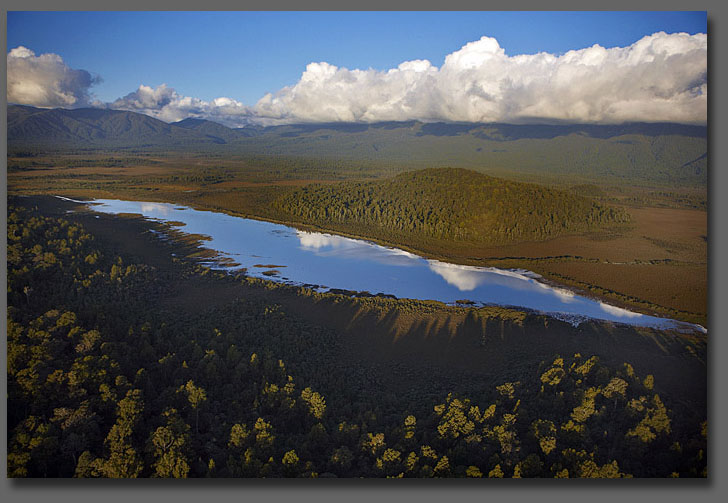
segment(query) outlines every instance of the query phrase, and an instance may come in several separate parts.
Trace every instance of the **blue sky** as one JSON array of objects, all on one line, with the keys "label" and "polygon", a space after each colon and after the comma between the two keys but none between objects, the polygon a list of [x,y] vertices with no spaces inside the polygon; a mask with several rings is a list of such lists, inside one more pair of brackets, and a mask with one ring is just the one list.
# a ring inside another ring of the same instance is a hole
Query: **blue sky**
[{"label": "blue sky", "polygon": [[697,33],[707,33],[705,12],[597,12],[575,13],[481,12],[317,13],[241,12],[217,13],[91,12],[8,12],[8,50],[21,45],[39,54],[52,53],[60,55],[69,67],[83,69],[104,79],[90,90],[102,101],[112,101],[133,91],[141,84],[155,87],[165,82],[183,95],[208,100],[225,95],[251,106],[265,94],[296,83],[308,63],[323,61],[348,68],[387,70],[407,60],[427,59],[435,66],[441,65],[446,55],[485,35],[496,38],[507,55],[530,54],[544,51],[558,54],[599,44],[605,47],[628,46],[644,36],[659,31]]},{"label": "blue sky", "polygon": [[46,107],[103,107],[140,112],[168,122],[196,116],[232,126],[302,122],[372,122],[392,120],[491,122],[564,122],[614,123],[636,121],[701,123],[707,120],[707,17],[705,12],[510,12],[8,12],[7,102]]}]

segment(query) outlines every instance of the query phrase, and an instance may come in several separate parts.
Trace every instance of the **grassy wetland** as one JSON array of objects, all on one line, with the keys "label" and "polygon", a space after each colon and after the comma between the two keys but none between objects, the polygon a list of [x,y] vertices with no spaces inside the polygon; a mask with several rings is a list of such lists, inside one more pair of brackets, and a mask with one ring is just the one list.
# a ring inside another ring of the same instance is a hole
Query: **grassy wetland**
[{"label": "grassy wetland", "polygon": [[[471,229],[487,229],[488,222],[478,218],[486,214],[501,224],[504,214],[516,219],[498,235],[454,235],[457,230],[434,232],[406,228],[407,222],[399,217],[425,221],[422,212],[442,207],[446,192],[421,205],[415,188],[406,196],[416,205],[409,211],[401,206],[405,196],[390,213],[395,224],[380,221],[355,219],[352,208],[349,216],[326,216],[327,205],[335,201],[350,207],[362,186],[372,194],[400,193],[397,180],[420,166],[397,162],[352,161],[266,156],[177,153],[148,151],[135,154],[112,152],[23,156],[8,157],[9,194],[57,194],[71,197],[114,198],[175,203],[367,239],[454,263],[530,269],[553,281],[638,311],[704,324],[707,318],[707,194],[699,184],[684,187],[662,186],[647,182],[607,184],[594,177],[587,183],[573,184],[572,177],[562,176],[557,182],[531,177],[538,185],[525,183],[521,174],[501,183],[515,187],[512,197],[502,196],[498,207],[480,211],[464,202]],[[519,217],[512,211],[520,197],[532,198],[534,187],[542,201],[547,192],[555,203],[579,201],[604,211],[603,222],[579,225],[562,224],[555,206],[534,217],[529,211]],[[442,180],[479,177],[474,171],[440,171]],[[512,227],[520,217],[523,231],[512,233]],[[310,213],[318,205],[322,213]],[[524,224],[536,222],[538,228]]]}]

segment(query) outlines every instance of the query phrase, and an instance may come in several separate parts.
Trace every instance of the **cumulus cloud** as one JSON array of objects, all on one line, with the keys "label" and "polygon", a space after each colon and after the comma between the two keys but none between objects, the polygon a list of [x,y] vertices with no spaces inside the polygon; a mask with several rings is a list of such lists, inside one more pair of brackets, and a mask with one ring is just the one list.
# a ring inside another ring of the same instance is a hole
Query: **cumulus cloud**
[{"label": "cumulus cloud", "polygon": [[[325,62],[310,62],[296,84],[266,95],[251,107],[226,96],[209,101],[183,95],[164,84],[154,88],[143,84],[135,91],[105,106],[139,112],[170,122],[190,117],[209,119],[233,127],[254,123],[263,125],[306,122],[448,121],[525,123],[530,122],[562,122],[617,123],[629,121],[703,123],[707,121],[707,35],[659,32],[644,37],[630,46],[609,48],[596,45],[559,54],[542,53],[508,56],[496,39],[485,36],[448,55],[439,68],[426,60],[406,61],[386,71],[341,68]],[[88,72],[68,68],[59,56],[52,54],[37,56],[23,46],[8,53],[8,101],[46,106],[79,106],[88,102],[88,88],[94,81]]]},{"label": "cumulus cloud", "polygon": [[11,50],[7,55],[7,102],[12,103],[19,103],[42,107],[69,107],[88,106],[90,102],[89,88],[100,81],[100,77],[95,77],[85,70],[72,69],[65,64],[61,56],[51,53],[43,54],[36,56],[35,52],[23,46],[19,46]]},{"label": "cumulus cloud", "polygon": [[604,48],[598,45],[557,55],[547,53],[508,56],[495,39],[485,36],[448,55],[440,69],[425,60],[409,61],[387,71],[338,68],[325,62],[309,64],[298,83],[262,98],[253,109],[259,117],[283,122],[419,120],[482,122],[526,122],[532,120],[607,123],[630,121],[658,121],[705,122],[707,117],[707,35],[659,32],[645,37],[627,47]]},{"label": "cumulus cloud", "polygon": [[222,97],[209,101],[205,101],[198,98],[179,95],[175,89],[163,84],[155,88],[148,86],[142,85],[135,91],[109,104],[109,108],[143,113],[167,122],[175,122],[189,117],[206,119],[218,122],[233,127],[243,126],[249,123],[252,114],[251,109],[240,102],[230,98]]}]

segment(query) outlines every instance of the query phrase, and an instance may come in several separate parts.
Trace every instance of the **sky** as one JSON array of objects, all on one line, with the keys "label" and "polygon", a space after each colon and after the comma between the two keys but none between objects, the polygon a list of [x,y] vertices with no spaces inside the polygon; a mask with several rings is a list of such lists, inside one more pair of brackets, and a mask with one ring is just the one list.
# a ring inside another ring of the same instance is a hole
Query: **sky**
[{"label": "sky", "polygon": [[705,123],[707,112],[707,13],[703,12],[157,12],[7,12],[8,102],[38,106],[69,108],[91,106],[137,111],[170,122],[188,117],[208,118],[230,126],[294,122],[407,120],[489,122],[577,122],[610,123],[639,120]]}]

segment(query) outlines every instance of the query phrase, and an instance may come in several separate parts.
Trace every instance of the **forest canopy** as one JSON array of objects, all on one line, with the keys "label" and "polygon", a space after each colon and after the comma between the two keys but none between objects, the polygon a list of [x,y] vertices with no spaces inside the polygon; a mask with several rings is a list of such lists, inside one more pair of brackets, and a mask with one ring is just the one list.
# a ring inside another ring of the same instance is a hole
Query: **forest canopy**
[{"label": "forest canopy", "polygon": [[623,210],[605,206],[580,195],[532,184],[510,181],[459,168],[434,168],[399,174],[395,178],[366,182],[346,182],[336,185],[311,184],[281,196],[273,203],[274,208],[298,221],[321,226],[345,229],[358,229],[363,233],[370,232],[383,236],[406,234],[435,239],[461,241],[495,245],[523,241],[544,240],[564,234],[586,231],[606,226],[623,224],[629,221],[629,215]]}]

